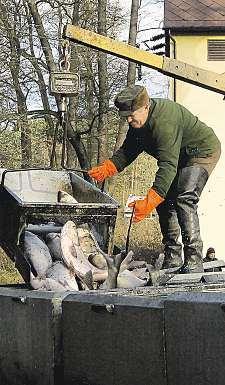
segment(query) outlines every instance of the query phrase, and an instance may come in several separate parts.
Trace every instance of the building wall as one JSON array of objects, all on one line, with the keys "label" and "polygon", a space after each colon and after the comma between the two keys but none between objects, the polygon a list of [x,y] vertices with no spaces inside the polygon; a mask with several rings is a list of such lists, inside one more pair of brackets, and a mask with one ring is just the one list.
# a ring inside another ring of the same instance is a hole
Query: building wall
[{"label": "building wall", "polygon": [[[202,194],[199,206],[199,213],[201,230],[204,246],[204,253],[209,246],[215,247],[217,257],[225,260],[225,166],[225,100],[223,100],[223,95],[200,88],[180,81],[176,81],[176,101],[180,103],[186,107],[203,121],[214,129],[222,144],[222,154],[220,160],[212,174]],[[176,41],[176,58],[180,60],[199,67],[221,73],[225,72],[225,61],[207,61],[207,39],[225,39],[225,36],[191,36],[173,36]],[[171,99],[173,97],[173,81],[171,81],[170,90]]]}]

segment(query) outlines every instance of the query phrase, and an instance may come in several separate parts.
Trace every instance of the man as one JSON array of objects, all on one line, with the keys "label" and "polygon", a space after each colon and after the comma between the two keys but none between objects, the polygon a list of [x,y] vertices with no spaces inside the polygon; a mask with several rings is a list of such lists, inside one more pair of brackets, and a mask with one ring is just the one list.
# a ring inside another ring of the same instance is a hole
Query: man
[{"label": "man", "polygon": [[[158,168],[155,179],[144,200],[138,200],[129,205],[134,207],[134,223],[142,220],[156,208],[158,215],[163,239],[165,259],[163,268],[177,267],[182,266],[182,272],[198,272],[203,271],[202,262],[202,241],[200,235],[199,221],[197,213],[197,205],[202,191],[208,179],[220,156],[220,142],[212,129],[202,122],[184,107],[175,102],[164,99],[150,99],[146,89],[142,86],[136,85],[124,89],[116,96],[115,105],[119,110],[119,114],[126,117],[129,124],[129,128],[124,142],[120,149],[109,159],[105,161],[99,166],[93,168],[89,171],[89,175],[98,181],[102,181],[106,178],[112,176],[121,171],[136,159],[140,153],[145,152],[157,159]],[[181,232],[184,256],[184,264],[182,260],[182,246],[178,239]]]},{"label": "man", "polygon": [[[203,260],[203,262],[209,262],[216,261],[218,260],[215,255],[215,249],[212,247],[210,247],[207,249],[206,256]],[[213,268],[204,269],[205,272],[217,272],[222,271],[222,267],[211,267]]]}]

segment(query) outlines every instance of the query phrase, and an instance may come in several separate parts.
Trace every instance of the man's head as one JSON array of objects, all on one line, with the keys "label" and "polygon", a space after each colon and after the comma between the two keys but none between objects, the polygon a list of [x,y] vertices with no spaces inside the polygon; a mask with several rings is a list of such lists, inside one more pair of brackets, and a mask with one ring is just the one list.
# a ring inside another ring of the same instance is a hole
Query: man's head
[{"label": "man's head", "polygon": [[215,257],[215,249],[212,247],[211,247],[207,249],[206,256],[208,259],[214,259]]},{"label": "man's head", "polygon": [[136,128],[140,128],[144,125],[146,121],[148,116],[150,100],[149,96],[145,87],[138,85],[127,87],[117,94],[115,101],[115,105],[119,110],[120,116],[126,117],[128,122],[132,127]]}]

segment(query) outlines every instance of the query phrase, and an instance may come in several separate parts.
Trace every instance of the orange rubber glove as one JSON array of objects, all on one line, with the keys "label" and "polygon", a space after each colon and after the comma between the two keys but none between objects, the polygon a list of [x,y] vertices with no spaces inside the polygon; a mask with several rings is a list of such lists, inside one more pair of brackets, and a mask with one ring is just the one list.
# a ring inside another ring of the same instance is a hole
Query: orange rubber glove
[{"label": "orange rubber glove", "polygon": [[154,189],[151,188],[148,192],[145,198],[141,200],[137,200],[129,204],[128,207],[134,207],[133,223],[134,222],[138,222],[142,220],[149,214],[160,204],[164,201],[164,198],[163,198],[159,195],[157,193]]},{"label": "orange rubber glove", "polygon": [[105,181],[104,180],[108,177],[110,177],[114,175],[118,172],[116,167],[112,161],[110,160],[105,160],[101,165],[94,167],[90,170],[88,172],[89,176],[90,176],[99,182]]}]

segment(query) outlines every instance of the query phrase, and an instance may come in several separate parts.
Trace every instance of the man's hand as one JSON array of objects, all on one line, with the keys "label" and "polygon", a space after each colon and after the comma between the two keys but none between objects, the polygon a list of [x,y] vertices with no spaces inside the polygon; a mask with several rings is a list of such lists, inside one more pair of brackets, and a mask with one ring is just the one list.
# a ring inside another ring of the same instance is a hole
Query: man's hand
[{"label": "man's hand", "polygon": [[90,170],[88,172],[89,176],[93,178],[99,182],[103,182],[107,177],[110,177],[114,175],[118,172],[116,167],[113,162],[109,160],[105,160],[101,165],[94,167]]},{"label": "man's hand", "polygon": [[148,192],[145,198],[141,200],[137,200],[129,204],[128,207],[134,207],[133,223],[134,222],[138,222],[142,220],[155,209],[158,205],[164,201],[164,198],[163,198],[159,195],[157,193],[154,189],[151,188]]}]

